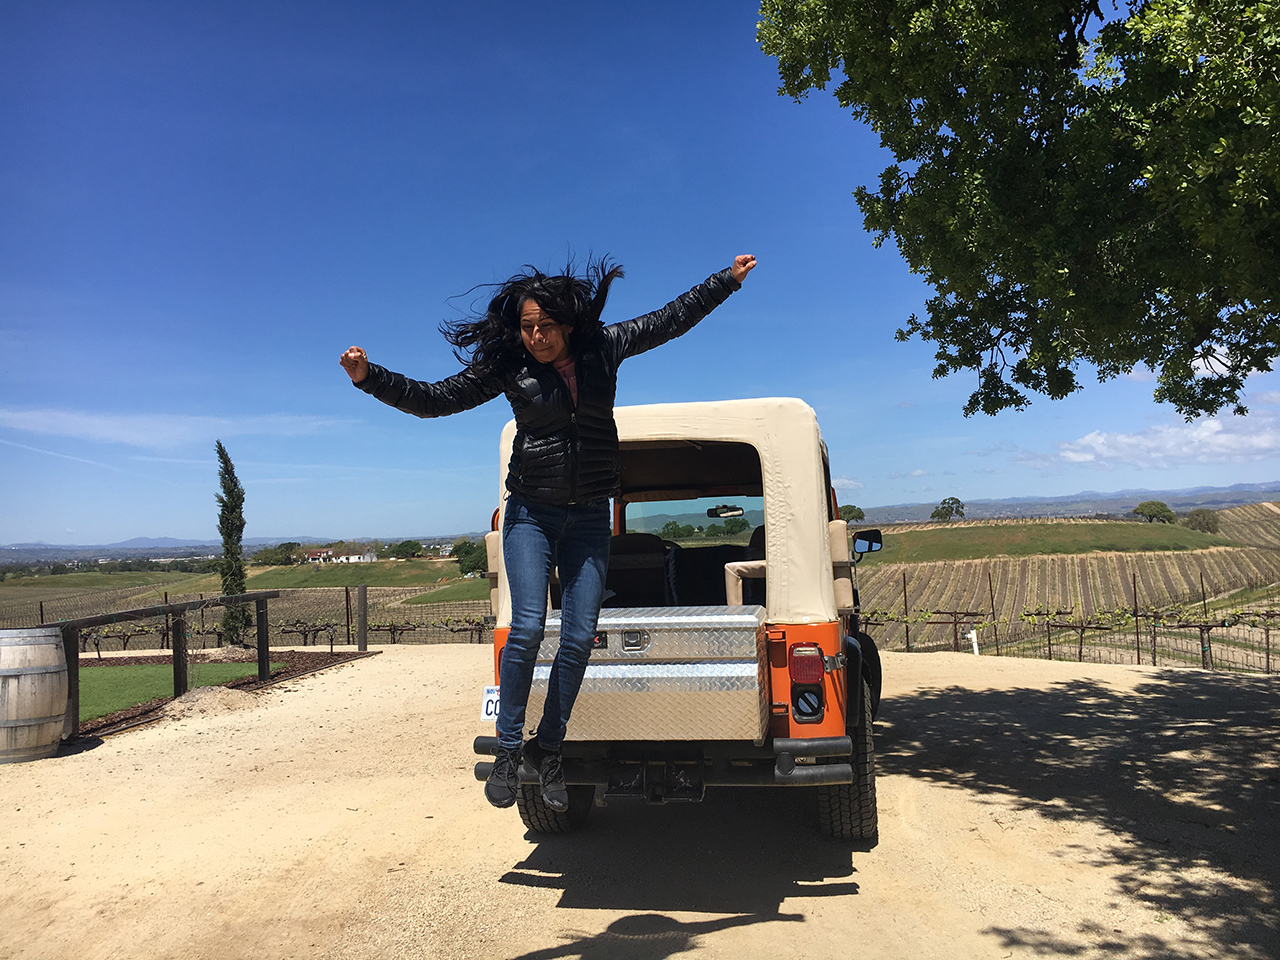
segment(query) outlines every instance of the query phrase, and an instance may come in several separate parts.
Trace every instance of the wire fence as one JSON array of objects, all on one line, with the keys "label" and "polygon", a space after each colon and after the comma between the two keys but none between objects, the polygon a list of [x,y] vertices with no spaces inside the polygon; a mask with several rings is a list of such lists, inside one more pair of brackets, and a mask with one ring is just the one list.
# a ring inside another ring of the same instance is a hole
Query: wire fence
[{"label": "wire fence", "polygon": [[[1246,571],[1181,571],[1181,580],[1144,575],[1141,567],[1129,571],[1128,583],[1105,581],[1093,572],[1091,584],[1082,591],[1087,565],[1076,558],[1053,558],[1047,575],[1031,570],[1030,579],[1041,581],[1038,591],[1015,579],[1024,562],[994,578],[995,561],[984,567],[973,561],[908,565],[878,572],[874,589],[863,588],[864,618],[881,649],[911,651],[955,650],[994,655],[1101,663],[1199,666],[1211,669],[1269,673],[1275,669],[1271,632],[1280,625],[1272,588]],[[369,643],[487,643],[493,639],[488,600],[406,603],[423,592],[421,587],[367,587]],[[356,588],[314,587],[282,590],[269,607],[269,643],[276,646],[343,645],[356,643]],[[158,599],[153,585],[32,601],[0,603],[0,627],[25,627],[106,614],[139,606],[138,598]],[[161,618],[89,628],[81,632],[81,653],[169,649],[171,640],[170,622]],[[191,649],[215,648],[226,644],[219,612],[200,610],[187,624]],[[205,599],[198,594],[164,595],[166,604]],[[1039,599],[1035,608],[1008,609],[1010,600]],[[1109,609],[1100,608],[1103,597],[1119,604]],[[913,602],[917,597],[940,604],[930,607]],[[1147,563],[1157,573],[1163,565],[1155,560]],[[1184,589],[1198,578],[1199,591]],[[926,566],[934,576],[921,577]]]},{"label": "wire fence", "polygon": [[[1041,618],[998,624],[981,620],[951,620],[929,624],[939,629],[924,633],[920,621],[897,633],[894,642],[880,645],[882,620],[864,619],[881,649],[905,651],[910,635],[910,652],[953,651],[990,655],[1096,663],[1198,667],[1226,671],[1270,673],[1280,667],[1279,651],[1273,650],[1273,640],[1280,643],[1280,626],[1228,620],[1194,621],[1140,615],[1136,625],[1123,626],[1094,620],[1071,620],[1065,617]],[[1258,615],[1280,614],[1272,610],[1258,610]]]},{"label": "wire fence", "polygon": [[[927,586],[932,598],[952,602],[948,609],[913,605],[911,601],[926,590],[903,569],[898,570],[899,594],[894,598],[886,588],[891,581],[882,576],[876,596],[880,606],[863,606],[863,618],[881,649],[911,652],[950,651],[1080,662],[1201,667],[1212,670],[1270,673],[1275,669],[1271,633],[1280,629],[1280,611],[1275,608],[1280,585],[1237,574],[1210,579],[1203,571],[1183,570],[1179,581],[1166,577],[1148,587],[1137,570],[1131,571],[1128,584],[1099,582],[1082,559],[1049,560],[1061,566],[1056,582],[1032,597],[1042,601],[1015,613],[1007,608],[1009,597],[1028,598],[1024,584],[998,583],[990,565],[984,570],[972,562],[958,562],[938,577],[952,587]],[[1106,609],[1097,602],[1104,596],[1117,605]],[[1198,590],[1184,589],[1198,580]]]},{"label": "wire fence", "polygon": [[[369,643],[484,643],[493,640],[489,600],[475,600],[411,604],[404,601],[422,594],[422,587],[367,587]],[[340,587],[281,589],[269,607],[268,626],[269,644],[276,646],[356,644],[356,589]],[[137,597],[154,597],[154,586],[98,592],[39,601],[20,601],[0,605],[0,627],[26,627],[112,613],[138,606]],[[171,625],[165,616],[151,619],[87,628],[81,632],[81,653],[170,649]],[[227,643],[219,610],[194,611],[186,627],[190,649],[217,648]],[[164,595],[164,603],[181,603],[206,598],[201,594]]]},{"label": "wire fence", "polygon": [[[135,586],[88,592],[74,595],[48,597],[42,600],[14,600],[0,601],[0,628],[27,627],[90,616],[161,603],[161,598],[169,596],[154,585]],[[197,594],[183,595],[183,599],[196,599]]]}]

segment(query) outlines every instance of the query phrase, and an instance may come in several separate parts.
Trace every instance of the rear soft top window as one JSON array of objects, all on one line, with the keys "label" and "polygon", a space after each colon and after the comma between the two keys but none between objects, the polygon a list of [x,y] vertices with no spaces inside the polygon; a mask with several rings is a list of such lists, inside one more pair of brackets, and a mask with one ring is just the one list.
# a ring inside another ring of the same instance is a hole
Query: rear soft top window
[{"label": "rear soft top window", "polygon": [[623,442],[620,450],[622,499],[632,502],[722,495],[763,496],[760,456],[753,446],[742,442],[671,440],[662,441]]}]

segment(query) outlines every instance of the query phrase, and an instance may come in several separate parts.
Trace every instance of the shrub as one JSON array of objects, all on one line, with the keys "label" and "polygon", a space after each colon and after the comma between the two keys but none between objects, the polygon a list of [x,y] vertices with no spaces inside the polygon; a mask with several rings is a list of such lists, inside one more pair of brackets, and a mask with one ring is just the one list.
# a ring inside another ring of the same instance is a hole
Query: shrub
[{"label": "shrub", "polygon": [[1182,524],[1188,528],[1211,534],[1218,534],[1220,530],[1220,523],[1217,511],[1205,508],[1198,508],[1192,510],[1182,518]]}]

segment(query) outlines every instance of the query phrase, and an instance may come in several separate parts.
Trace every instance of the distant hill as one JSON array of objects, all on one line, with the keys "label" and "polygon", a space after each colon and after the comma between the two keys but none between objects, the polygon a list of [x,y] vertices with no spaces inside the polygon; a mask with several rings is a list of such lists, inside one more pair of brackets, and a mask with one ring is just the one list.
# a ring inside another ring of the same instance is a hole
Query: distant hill
[{"label": "distant hill", "polygon": [[[1238,484],[1227,487],[1197,487],[1175,490],[1132,489],[1109,492],[1084,491],[1070,496],[966,500],[966,517],[974,519],[1008,517],[1072,517],[1102,514],[1125,516],[1142,500],[1162,500],[1179,513],[1200,507],[1223,509],[1280,500],[1280,481],[1254,484]],[[40,542],[0,545],[0,563],[41,563],[100,558],[129,559],[181,555],[204,555],[220,552],[221,541],[140,537],[115,543],[92,545],[59,545]],[[864,525],[927,521],[937,503],[933,502],[866,507]],[[696,526],[710,523],[704,512],[628,519],[628,527],[644,532],[657,532],[669,520]],[[329,543],[336,537],[297,536],[244,539],[245,548],[272,546],[282,542]],[[461,537],[483,538],[482,530],[456,534],[381,538],[389,544],[412,538],[424,543],[452,542]],[[754,527],[764,520],[759,511],[749,511],[745,517]],[[1239,542],[1256,542],[1237,530],[1231,538]]]},{"label": "distant hill", "polygon": [[[1124,490],[1108,493],[1088,491],[1062,497],[1030,497],[999,499],[977,499],[965,501],[965,518],[1026,517],[1062,517],[1091,516],[1095,514],[1126,515],[1143,500],[1159,500],[1165,502],[1177,513],[1197,508],[1222,509],[1280,499],[1280,481],[1255,484],[1239,484],[1228,487],[1197,487],[1178,490]],[[865,507],[866,524],[919,521],[927,520],[937,502]]]},{"label": "distant hill", "polygon": [[[137,560],[170,557],[208,556],[221,553],[221,541],[172,538],[153,538],[140,537],[115,543],[90,545],[34,543],[0,544],[0,564],[34,564],[102,559]],[[245,538],[243,544],[246,554],[251,554],[260,548],[286,542],[317,544],[335,542],[338,538],[295,535],[287,537]],[[405,539],[415,539],[425,543],[451,543],[461,537],[482,538],[484,533],[471,532],[460,534],[387,538],[384,542],[395,543]],[[353,543],[375,538],[352,538]]]}]

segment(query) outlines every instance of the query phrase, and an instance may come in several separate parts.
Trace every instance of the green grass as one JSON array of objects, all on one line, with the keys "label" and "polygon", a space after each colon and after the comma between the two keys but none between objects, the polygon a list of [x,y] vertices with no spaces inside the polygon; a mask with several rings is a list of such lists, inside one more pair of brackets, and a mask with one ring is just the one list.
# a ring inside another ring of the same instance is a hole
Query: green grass
[{"label": "green grass", "polygon": [[456,561],[432,561],[417,559],[402,561],[380,561],[372,563],[348,564],[299,565],[286,567],[248,568],[247,591],[272,589],[369,585],[374,586],[423,586],[435,583],[443,578],[454,579],[460,575]]},{"label": "green grass", "polygon": [[1194,550],[1233,544],[1229,540],[1175,525],[1100,521],[1085,523],[1015,523],[943,528],[897,533],[885,532],[883,549],[864,558],[865,564],[941,561],[1006,556],[1016,557],[1040,554],[1082,554],[1096,551],[1125,552]]},{"label": "green grass", "polygon": [[[166,664],[87,667],[80,670],[80,722],[84,722],[158,698],[171,697],[173,693],[173,667]],[[256,674],[257,663],[191,664],[192,687],[219,685],[238,678]],[[273,663],[271,669],[278,669],[283,664]]]},{"label": "green grass", "polygon": [[453,601],[488,599],[490,590],[488,577],[478,577],[468,580],[455,581],[435,590],[405,600],[405,604],[428,604]]},{"label": "green grass", "polygon": [[1210,598],[1208,604],[1210,611],[1219,612],[1230,611],[1247,606],[1260,609],[1264,608],[1275,607],[1280,599],[1280,586],[1272,584],[1251,588],[1241,588],[1216,599]]},{"label": "green grass", "polygon": [[207,578],[203,574],[127,571],[113,573],[87,571],[55,575],[27,577],[0,582],[0,601],[40,600],[106,590],[153,585],[162,591],[187,592],[173,588]]}]

